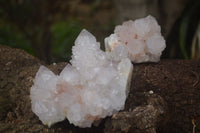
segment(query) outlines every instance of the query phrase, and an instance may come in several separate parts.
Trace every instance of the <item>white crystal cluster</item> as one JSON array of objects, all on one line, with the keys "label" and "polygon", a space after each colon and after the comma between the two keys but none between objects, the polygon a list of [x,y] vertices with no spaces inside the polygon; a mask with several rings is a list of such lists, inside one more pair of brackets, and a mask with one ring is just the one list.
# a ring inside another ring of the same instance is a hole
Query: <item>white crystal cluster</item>
[{"label": "white crystal cluster", "polygon": [[91,127],[92,123],[97,122],[103,118],[112,114],[124,108],[125,101],[127,97],[130,85],[130,82],[132,75],[133,66],[130,60],[137,63],[150,61],[155,62],[159,61],[162,52],[166,46],[163,38],[160,32],[160,27],[152,16],[146,16],[148,17],[132,21],[125,22],[121,25],[116,27],[114,33],[105,39],[105,46],[107,51],[105,52],[100,49],[100,45],[92,34],[85,30],[82,30],[75,42],[75,46],[73,46],[72,51],[73,54],[70,63],[62,71],[59,75],[56,75],[46,67],[42,66],[39,69],[34,80],[34,84],[31,88],[30,96],[32,105],[32,110],[44,124],[50,126],[55,123],[63,120],[67,118],[73,124],[80,127]]},{"label": "white crystal cluster", "polygon": [[154,17],[150,16],[147,16],[147,17],[135,20],[135,21],[130,20],[122,24],[115,27],[114,34],[111,34],[109,37],[105,38],[105,47],[107,51],[111,51],[115,49],[118,45],[123,45],[120,47],[124,47],[127,50],[128,54],[128,56],[131,60],[132,61],[136,63],[147,62],[158,62],[162,53],[166,46],[165,41],[161,34],[161,29]]},{"label": "white crystal cluster", "polygon": [[56,75],[46,67],[41,66],[35,77],[34,84],[31,88],[30,96],[32,105],[32,110],[39,118],[43,123],[49,126],[55,123],[63,120],[67,118],[70,122],[77,126],[82,127],[91,127],[92,123],[112,114],[124,108],[125,101],[128,94],[129,87],[129,83],[131,78],[133,67],[131,61],[127,57],[128,54],[124,48],[119,45],[111,52],[105,52],[100,49],[100,44],[96,40],[94,36],[85,30],[82,30],[75,42],[75,45],[72,50],[73,54],[72,58],[71,63],[66,66],[59,75]]}]

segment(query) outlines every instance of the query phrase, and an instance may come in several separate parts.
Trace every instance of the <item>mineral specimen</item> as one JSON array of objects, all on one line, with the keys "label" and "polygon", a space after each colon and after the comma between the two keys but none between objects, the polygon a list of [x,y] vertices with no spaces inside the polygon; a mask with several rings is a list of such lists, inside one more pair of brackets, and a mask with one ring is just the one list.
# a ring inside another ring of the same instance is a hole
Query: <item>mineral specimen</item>
[{"label": "mineral specimen", "polygon": [[82,30],[75,42],[75,46],[73,46],[72,51],[73,53],[71,63],[66,66],[59,75],[56,75],[46,67],[41,66],[35,77],[34,84],[31,88],[30,96],[32,105],[32,110],[39,118],[43,123],[49,126],[66,118],[72,123],[77,126],[82,127],[91,127],[92,123],[112,114],[124,108],[125,101],[128,94],[133,67],[131,61],[127,57],[128,53],[125,48],[121,45],[116,46],[114,50],[110,52],[105,52],[100,49],[100,45],[92,34],[85,30]]},{"label": "mineral specimen", "polygon": [[138,19],[134,21],[130,20],[126,22],[125,22],[121,25],[115,27],[114,34],[111,34],[109,37],[105,38],[105,45],[106,51],[111,51],[115,49],[117,45],[123,45],[127,51],[128,52],[128,56],[131,60],[132,61],[136,63],[147,62],[158,62],[162,53],[166,46],[165,41],[161,34],[161,30],[160,27],[153,16],[148,16],[145,18]]}]

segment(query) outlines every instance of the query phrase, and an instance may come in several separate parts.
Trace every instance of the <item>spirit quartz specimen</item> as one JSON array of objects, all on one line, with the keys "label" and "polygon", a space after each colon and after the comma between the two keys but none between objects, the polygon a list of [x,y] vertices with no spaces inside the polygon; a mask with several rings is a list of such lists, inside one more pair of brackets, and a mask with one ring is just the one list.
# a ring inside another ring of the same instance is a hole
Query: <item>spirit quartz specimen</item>
[{"label": "spirit quartz specimen", "polygon": [[158,62],[162,53],[166,46],[165,41],[161,34],[161,29],[157,22],[155,18],[149,15],[147,17],[135,20],[135,21],[130,20],[125,22],[121,25],[116,26],[113,35],[112,33],[109,37],[105,38],[105,47],[107,51],[111,51],[114,50],[117,45],[122,45],[128,52],[128,56],[131,60],[132,61],[136,63],[147,62]]},{"label": "spirit quartz specimen", "polygon": [[[124,108],[125,101],[128,94],[129,88],[129,84],[132,74],[133,66],[131,62],[127,57],[128,53],[123,47],[117,46],[116,49],[111,52],[105,52],[100,49],[100,45],[92,34],[85,30],[82,30],[75,42],[75,46],[73,46],[72,51],[73,53],[71,63],[66,66],[60,74],[61,75],[56,75],[51,71],[47,68],[43,66],[40,67],[35,77],[34,84],[31,88],[30,96],[32,105],[32,110],[39,118],[43,123],[49,126],[66,118],[72,123],[77,126],[82,127],[91,127],[92,123],[112,114]],[[117,58],[115,57],[117,54]]]},{"label": "spirit quartz specimen", "polygon": [[70,63],[63,70],[60,75],[56,75],[46,67],[42,66],[39,69],[34,80],[34,84],[31,88],[30,96],[32,105],[32,110],[39,118],[43,123],[49,126],[57,122],[67,119],[76,126],[83,127],[91,127],[92,123],[97,121],[123,109],[128,93],[130,85],[130,82],[132,75],[133,66],[130,60],[137,63],[150,61],[155,62],[159,61],[162,52],[166,46],[163,38],[160,32],[160,27],[152,16],[146,16],[148,17],[132,21],[125,22],[121,25],[116,27],[114,33],[105,39],[105,45],[107,52],[102,51],[99,44],[94,36],[86,30],[82,30],[75,42],[75,46],[73,46],[72,51],[73,54]]}]

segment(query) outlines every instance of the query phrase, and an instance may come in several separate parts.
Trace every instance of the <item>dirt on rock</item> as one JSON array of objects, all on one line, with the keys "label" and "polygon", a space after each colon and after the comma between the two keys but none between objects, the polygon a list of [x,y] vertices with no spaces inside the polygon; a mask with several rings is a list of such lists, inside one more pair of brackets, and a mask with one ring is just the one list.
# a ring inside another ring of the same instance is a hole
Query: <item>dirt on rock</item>
[{"label": "dirt on rock", "polygon": [[[196,133],[200,132],[200,78],[200,61],[188,60],[162,60],[157,63],[134,64],[134,68],[130,92],[124,110],[114,115],[120,117],[109,117],[104,119],[98,127],[87,128],[81,129],[70,124],[67,120],[58,123],[49,128],[41,123],[37,116],[31,111],[30,88],[32,86],[35,75],[41,65],[45,65],[43,62],[28,54],[22,50],[12,48],[0,45],[0,132],[10,132],[14,133],[33,132],[65,133],[83,133],[122,132],[131,133],[137,131],[132,129],[137,128],[138,133],[145,130],[145,131],[150,133],[150,130],[145,129],[145,125],[148,125],[144,119],[149,120],[155,123],[150,125],[153,132],[162,133],[178,133],[176,132],[186,133],[196,131]],[[59,74],[62,69],[64,68],[67,63],[55,63],[48,66],[55,74]],[[152,114],[149,112],[154,112],[155,117],[147,117]],[[149,115],[141,115],[146,110]],[[139,115],[135,115],[133,111],[138,111]],[[128,114],[131,117],[124,117]],[[158,101],[163,101],[161,105]],[[135,124],[134,119],[137,120]],[[122,124],[126,126],[121,127]],[[160,97],[162,100],[158,100]],[[127,122],[125,118],[127,118]]]}]

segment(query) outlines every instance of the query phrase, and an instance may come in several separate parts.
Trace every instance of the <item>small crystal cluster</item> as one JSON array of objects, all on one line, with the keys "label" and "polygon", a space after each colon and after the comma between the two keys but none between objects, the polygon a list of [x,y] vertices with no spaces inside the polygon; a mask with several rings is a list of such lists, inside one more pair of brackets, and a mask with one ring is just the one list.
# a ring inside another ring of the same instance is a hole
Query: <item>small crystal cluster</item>
[{"label": "small crystal cluster", "polygon": [[34,80],[34,84],[31,88],[30,95],[32,106],[32,110],[44,124],[50,126],[55,123],[63,120],[67,118],[69,122],[80,127],[91,127],[92,123],[96,122],[107,116],[110,116],[114,113],[124,108],[125,103],[129,90],[131,77],[132,77],[133,66],[130,59],[135,62],[141,62],[152,61],[154,62],[159,61],[161,53],[165,47],[165,42],[160,33],[160,27],[152,16],[148,16],[148,17],[134,21],[129,21],[122,24],[124,25],[115,27],[115,33],[105,39],[106,52],[102,51],[99,44],[94,36],[86,30],[82,30],[75,42],[75,46],[73,46],[72,51],[73,54],[70,63],[62,71],[59,75],[56,75],[46,67],[42,66],[39,69]]},{"label": "small crystal cluster", "polygon": [[82,31],[76,40],[75,45],[72,50],[73,54],[71,62],[71,66],[69,63],[62,71],[59,76],[54,74],[54,73],[45,67],[41,66],[35,77],[34,84],[31,89],[31,94],[32,110],[39,118],[43,123],[49,126],[56,122],[64,120],[66,118],[72,123],[77,126],[82,127],[90,127],[92,123],[112,114],[124,108],[125,101],[128,94],[129,84],[131,78],[132,72],[133,67],[131,61],[125,56],[121,56],[118,58],[112,58],[117,51],[107,53],[100,50],[100,44],[96,40],[94,36],[85,30]]},{"label": "small crystal cluster", "polygon": [[166,46],[165,41],[161,34],[161,30],[160,27],[154,17],[150,16],[148,16],[145,18],[138,19],[134,21],[130,20],[126,22],[125,22],[121,25],[115,27],[114,34],[111,34],[109,37],[105,38],[105,47],[107,51],[112,51],[118,45],[122,45],[128,52],[128,56],[131,60],[132,61],[136,63],[147,62],[158,62],[162,53]]}]

